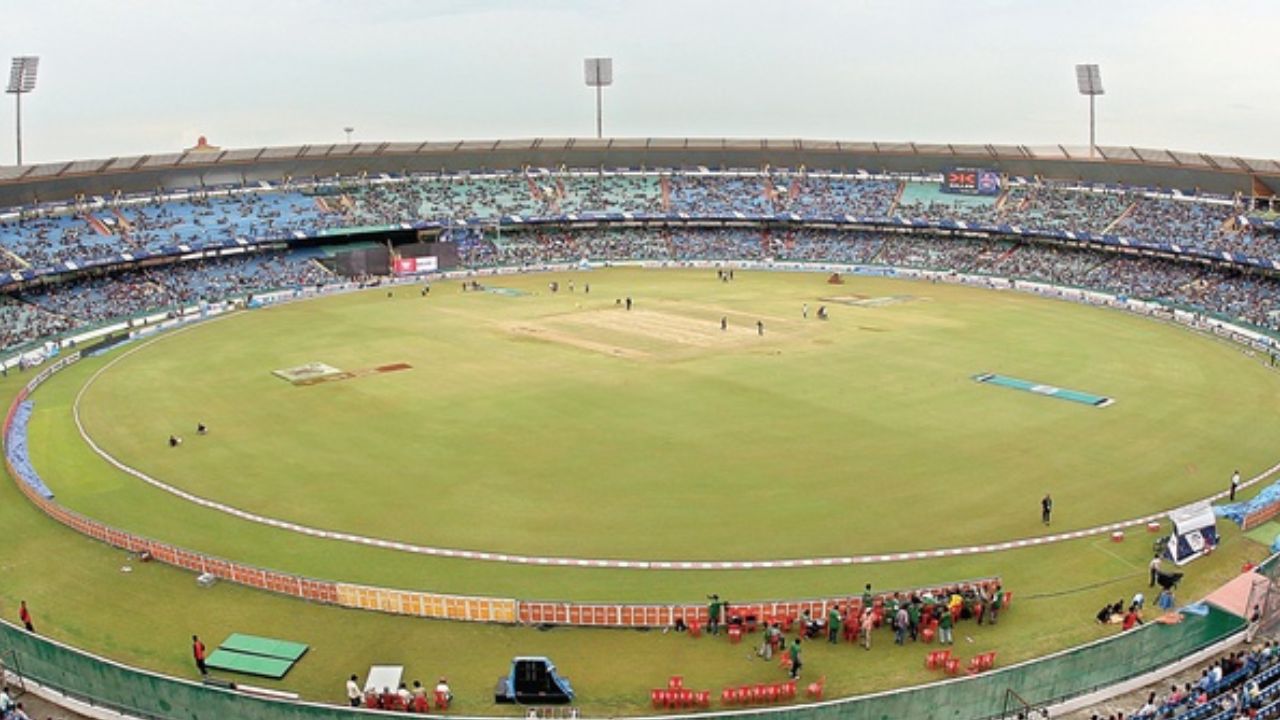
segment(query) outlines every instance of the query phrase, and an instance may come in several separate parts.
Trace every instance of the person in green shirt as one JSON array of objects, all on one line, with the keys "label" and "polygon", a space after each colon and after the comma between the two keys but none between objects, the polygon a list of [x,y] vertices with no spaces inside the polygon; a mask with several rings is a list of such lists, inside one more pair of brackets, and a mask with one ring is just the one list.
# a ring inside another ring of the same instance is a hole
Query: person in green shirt
[{"label": "person in green shirt", "polygon": [[788,651],[791,664],[790,678],[794,680],[799,678],[799,672],[802,665],[801,656],[801,639],[796,637],[793,642]]},{"label": "person in green shirt", "polygon": [[828,615],[828,641],[832,644],[837,644],[840,629],[842,624],[841,617],[838,607],[832,606]]},{"label": "person in green shirt", "polygon": [[867,583],[864,591],[862,595],[862,606],[864,610],[872,607],[873,597],[871,589],[871,584]]},{"label": "person in green shirt", "polygon": [[708,606],[708,610],[707,633],[714,635],[718,635],[721,616],[723,605],[718,595],[710,595],[711,601]]},{"label": "person in green shirt", "polygon": [[1002,586],[997,585],[990,605],[989,621],[992,625],[997,624],[997,618],[1003,604],[1003,594]]},{"label": "person in green shirt", "polygon": [[909,630],[912,641],[917,641],[918,637],[918,633],[921,617],[921,605],[917,602],[912,602],[908,605],[909,623]]},{"label": "person in green shirt", "polygon": [[939,644],[954,644],[952,633],[953,621],[952,614],[944,607],[941,612],[939,619]]}]

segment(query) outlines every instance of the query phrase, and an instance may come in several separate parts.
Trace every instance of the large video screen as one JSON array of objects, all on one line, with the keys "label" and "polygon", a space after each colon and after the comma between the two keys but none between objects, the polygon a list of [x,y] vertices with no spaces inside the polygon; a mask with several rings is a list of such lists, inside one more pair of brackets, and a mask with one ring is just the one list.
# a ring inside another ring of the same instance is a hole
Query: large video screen
[{"label": "large video screen", "polygon": [[999,173],[993,170],[968,168],[954,168],[944,171],[941,190],[947,193],[973,195],[995,196],[1000,194],[1002,187],[1001,177]]}]

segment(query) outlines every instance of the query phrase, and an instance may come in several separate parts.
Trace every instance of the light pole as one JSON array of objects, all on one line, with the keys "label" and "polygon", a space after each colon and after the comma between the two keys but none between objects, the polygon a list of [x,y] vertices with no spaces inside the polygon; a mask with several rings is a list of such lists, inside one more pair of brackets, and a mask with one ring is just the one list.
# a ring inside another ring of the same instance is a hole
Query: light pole
[{"label": "light pole", "polygon": [[16,164],[22,166],[21,105],[21,96],[34,90],[36,80],[39,58],[35,56],[21,56],[13,58],[10,77],[6,92],[15,95],[16,109]]},{"label": "light pole", "polygon": [[1095,100],[1097,96],[1105,94],[1100,77],[1099,66],[1095,64],[1080,64],[1075,66],[1079,94],[1089,96],[1090,117],[1089,122],[1089,148],[1090,158],[1095,157],[1096,147],[1095,124]]},{"label": "light pole", "polygon": [[351,143],[351,136],[355,129],[354,127],[348,126],[343,128],[343,130],[346,136],[346,143],[349,144]]},{"label": "light pole", "polygon": [[596,116],[597,138],[602,138],[602,88],[613,84],[613,77],[612,58],[587,58],[584,62],[585,79],[586,85],[596,89]]}]

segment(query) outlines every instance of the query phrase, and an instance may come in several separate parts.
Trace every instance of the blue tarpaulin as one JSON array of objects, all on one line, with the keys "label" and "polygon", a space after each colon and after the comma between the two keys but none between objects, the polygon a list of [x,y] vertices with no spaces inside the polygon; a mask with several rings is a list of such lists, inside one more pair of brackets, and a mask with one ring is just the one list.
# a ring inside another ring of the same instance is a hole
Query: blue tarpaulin
[{"label": "blue tarpaulin", "polygon": [[1248,501],[1213,506],[1214,513],[1217,517],[1229,519],[1239,525],[1243,525],[1244,518],[1250,514],[1265,508],[1280,501],[1280,480],[1262,489],[1255,497]]}]

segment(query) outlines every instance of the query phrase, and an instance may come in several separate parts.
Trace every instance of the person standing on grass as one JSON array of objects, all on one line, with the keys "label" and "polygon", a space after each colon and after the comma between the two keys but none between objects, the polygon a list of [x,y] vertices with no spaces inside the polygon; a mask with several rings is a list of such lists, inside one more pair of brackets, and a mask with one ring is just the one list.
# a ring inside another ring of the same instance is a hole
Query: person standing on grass
[{"label": "person standing on grass", "polygon": [[869,605],[864,608],[861,620],[861,630],[864,649],[869,651],[871,648],[871,634],[874,624],[874,612]]},{"label": "person standing on grass", "polygon": [[208,670],[205,662],[206,656],[206,647],[200,640],[197,635],[192,635],[192,647],[193,657],[198,670],[202,676],[208,677]]},{"label": "person standing on grass", "polygon": [[943,609],[938,619],[939,624],[938,631],[939,644],[953,644],[953,640],[952,629],[954,620],[951,612],[944,608]]},{"label": "person standing on grass", "polygon": [[1150,577],[1149,582],[1149,587],[1154,587],[1161,571],[1161,558],[1160,553],[1156,552],[1149,564],[1149,573]]},{"label": "person standing on grass", "polygon": [[709,597],[711,601],[708,606],[708,610],[707,633],[718,636],[721,611],[723,606],[718,595],[713,594]]},{"label": "person standing on grass", "polygon": [[27,631],[33,633],[35,632],[31,614],[24,600],[20,602],[20,619]]},{"label": "person standing on grass", "polygon": [[802,666],[801,653],[801,637],[796,637],[793,642],[788,651],[789,657],[791,664],[790,678],[793,680],[799,679],[799,673]]},{"label": "person standing on grass", "polygon": [[828,614],[828,641],[832,644],[837,644],[842,623],[841,616],[838,607],[833,605]]},{"label": "person standing on grass", "polygon": [[1042,523],[1047,526],[1050,525],[1053,506],[1053,501],[1050,494],[1048,492],[1041,501],[1042,513]]},{"label": "person standing on grass", "polygon": [[346,684],[346,694],[351,707],[360,707],[363,694],[358,684],[358,680],[357,675],[352,674]]},{"label": "person standing on grass", "polygon": [[989,624],[993,625],[997,624],[998,615],[1003,605],[1004,595],[1001,585],[997,584],[994,593],[990,606],[989,620]]},{"label": "person standing on grass", "polygon": [[764,333],[764,325],[762,321],[758,320],[757,325],[758,335],[763,337]]},{"label": "person standing on grass", "polygon": [[1230,487],[1229,500],[1233,502],[1235,501],[1237,492],[1240,482],[1240,474],[1237,468],[1233,473],[1231,477]]}]

